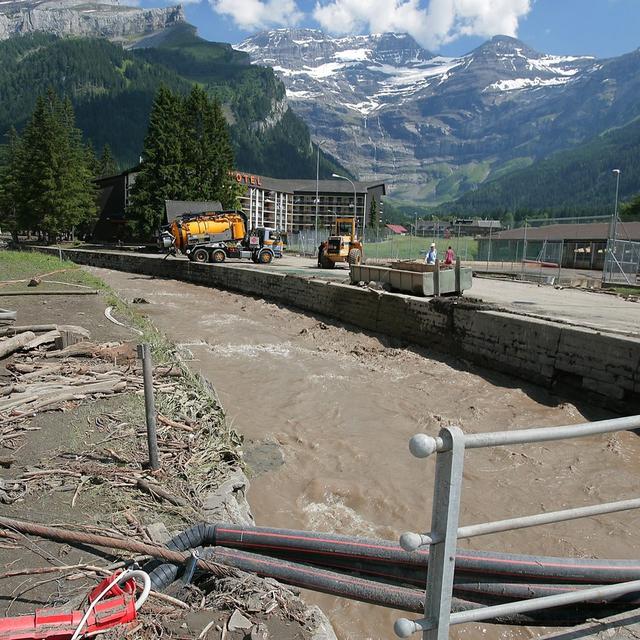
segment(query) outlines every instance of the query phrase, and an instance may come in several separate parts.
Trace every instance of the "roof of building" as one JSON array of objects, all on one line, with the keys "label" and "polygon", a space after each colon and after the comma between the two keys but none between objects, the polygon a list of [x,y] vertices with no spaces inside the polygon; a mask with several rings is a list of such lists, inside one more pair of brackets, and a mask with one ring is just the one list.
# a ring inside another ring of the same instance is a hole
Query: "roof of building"
[{"label": "roof of building", "polygon": [[404,227],[400,225],[394,224],[386,224],[385,226],[393,232],[399,234],[408,233],[408,230]]},{"label": "roof of building", "polygon": [[500,220],[492,219],[466,219],[458,218],[460,219],[455,219],[450,223],[456,226],[473,226],[491,228],[501,227],[502,225]]},{"label": "roof of building", "polygon": [[484,228],[491,229],[500,228],[503,226],[499,220],[492,220],[478,219],[471,222],[469,226],[475,226],[479,228]]},{"label": "roof of building", "polygon": [[178,217],[187,214],[196,214],[214,211],[221,211],[224,209],[219,201],[187,201],[165,200],[165,207],[167,218],[167,222],[170,223]]},{"label": "roof of building", "polygon": [[[601,222],[597,223],[587,223],[557,224],[538,227],[526,227],[526,237],[528,241],[539,240],[582,240],[586,241],[595,240],[605,240],[609,237],[610,227],[609,222]],[[640,240],[640,222],[618,222],[616,234],[617,238],[623,240]],[[523,240],[525,236],[525,227],[521,227],[498,232],[493,235],[494,240]]]},{"label": "roof of building", "polygon": [[[316,179],[280,179],[261,176],[261,185],[264,189],[290,193],[305,193],[316,194],[316,189],[320,192],[325,193],[353,194],[354,187],[349,181],[340,179],[320,180],[316,183]],[[384,181],[353,181],[358,194],[362,194],[373,188],[382,187],[383,194],[387,194]]]}]

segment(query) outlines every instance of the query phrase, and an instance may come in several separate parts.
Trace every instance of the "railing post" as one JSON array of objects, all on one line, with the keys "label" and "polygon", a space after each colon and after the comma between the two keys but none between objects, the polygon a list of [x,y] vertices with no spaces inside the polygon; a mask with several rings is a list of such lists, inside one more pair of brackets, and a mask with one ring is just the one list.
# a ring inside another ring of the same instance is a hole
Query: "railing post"
[{"label": "railing post", "polygon": [[160,468],[156,426],[156,416],[154,399],[153,378],[153,369],[150,345],[145,343],[137,345],[137,354],[142,362],[145,406],[149,460],[149,466],[151,470],[157,470]]},{"label": "railing post", "polygon": [[449,636],[449,624],[451,607],[459,515],[464,461],[464,434],[459,427],[448,427],[442,429],[439,434],[448,449],[437,454],[432,511],[431,535],[434,540],[430,547],[426,588],[425,618],[437,625],[434,629],[423,632],[423,640],[447,640]]}]

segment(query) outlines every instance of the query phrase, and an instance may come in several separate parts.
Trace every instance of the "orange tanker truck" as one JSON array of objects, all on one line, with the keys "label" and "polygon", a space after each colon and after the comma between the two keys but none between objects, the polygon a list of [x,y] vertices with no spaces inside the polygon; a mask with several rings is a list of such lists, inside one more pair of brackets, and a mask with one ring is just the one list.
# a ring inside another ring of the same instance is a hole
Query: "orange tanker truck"
[{"label": "orange tanker truck", "polygon": [[194,262],[204,263],[209,262],[220,263],[229,258],[249,258],[256,263],[269,264],[282,250],[282,245],[275,231],[264,228],[257,228],[249,232],[247,230],[247,218],[242,211],[223,211],[194,214],[186,214],[177,218],[160,230],[159,244],[162,249],[171,253],[181,252]]}]

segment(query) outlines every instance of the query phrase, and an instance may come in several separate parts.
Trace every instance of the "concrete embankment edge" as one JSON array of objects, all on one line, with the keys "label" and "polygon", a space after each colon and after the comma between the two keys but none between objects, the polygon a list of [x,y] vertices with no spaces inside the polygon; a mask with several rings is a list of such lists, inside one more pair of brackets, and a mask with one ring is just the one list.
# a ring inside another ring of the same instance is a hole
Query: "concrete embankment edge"
[{"label": "concrete embankment edge", "polygon": [[579,394],[581,398],[626,413],[637,411],[640,404],[640,340],[535,318],[503,312],[457,298],[424,299],[401,294],[373,291],[338,283],[228,265],[198,264],[183,260],[168,259],[124,253],[69,249],[45,248],[40,250],[53,253],[80,264],[185,281],[239,292],[281,302],[302,310],[326,316],[357,327],[458,356],[490,369],[505,373],[547,388],[559,385]]}]

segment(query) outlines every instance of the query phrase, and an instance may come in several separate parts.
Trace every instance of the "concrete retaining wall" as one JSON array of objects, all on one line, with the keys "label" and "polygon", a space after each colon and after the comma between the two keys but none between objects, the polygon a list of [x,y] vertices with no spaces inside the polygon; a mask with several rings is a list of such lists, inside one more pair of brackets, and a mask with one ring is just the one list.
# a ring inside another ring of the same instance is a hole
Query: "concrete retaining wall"
[{"label": "concrete retaining wall", "polygon": [[[456,298],[422,299],[406,295],[374,291],[337,283],[274,273],[268,270],[248,269],[230,265],[197,264],[186,261],[131,254],[82,250],[62,250],[62,257],[81,264],[192,282],[276,300],[303,310],[324,315],[358,327],[459,356],[491,369],[497,370],[546,387],[561,383],[589,392],[590,399],[620,411],[636,411],[640,405],[640,341],[629,337],[619,336],[494,310]],[[58,254],[58,249],[46,248],[47,252]]]}]

